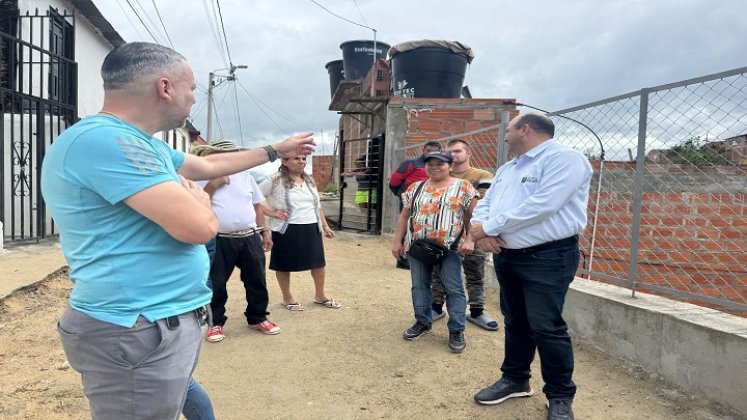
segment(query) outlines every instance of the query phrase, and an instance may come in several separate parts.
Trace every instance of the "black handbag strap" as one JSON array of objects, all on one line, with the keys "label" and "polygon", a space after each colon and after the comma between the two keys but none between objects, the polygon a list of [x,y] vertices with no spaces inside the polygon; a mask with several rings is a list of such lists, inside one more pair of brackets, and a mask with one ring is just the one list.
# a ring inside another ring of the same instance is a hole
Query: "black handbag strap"
[{"label": "black handbag strap", "polygon": [[[420,194],[424,186],[427,181],[425,180],[419,183],[413,195],[412,201],[410,221],[410,231],[412,235],[414,232],[414,222],[413,224],[414,215],[417,214],[416,199]],[[463,225],[462,229],[458,235],[448,248],[450,250],[455,250],[458,248],[458,244],[464,232],[465,228]],[[441,204],[443,205],[445,194],[441,198]],[[436,221],[436,225],[438,225],[440,215],[438,215]]]}]

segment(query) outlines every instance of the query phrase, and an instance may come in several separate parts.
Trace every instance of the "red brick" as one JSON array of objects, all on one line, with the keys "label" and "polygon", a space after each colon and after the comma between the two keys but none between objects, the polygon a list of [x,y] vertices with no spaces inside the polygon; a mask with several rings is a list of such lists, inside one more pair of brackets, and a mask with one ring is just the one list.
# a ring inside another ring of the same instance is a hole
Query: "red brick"
[{"label": "red brick", "polygon": [[701,239],[717,239],[719,236],[719,231],[718,229],[708,228],[700,228],[695,231],[695,237]]},{"label": "red brick", "polygon": [[[733,226],[733,222],[731,222],[728,220],[721,218],[713,218],[707,221],[712,226],[717,228],[721,228]],[[694,222],[697,223],[702,223],[701,219]],[[747,221],[745,221],[745,226],[747,226]]]},{"label": "red brick", "polygon": [[430,132],[439,131],[441,128],[441,122],[437,120],[431,119],[422,119],[418,121],[417,130],[423,132]]},{"label": "red brick", "polygon": [[464,109],[451,109],[449,112],[450,117],[453,118],[457,118],[466,120],[470,120],[474,119],[475,111],[476,110]]},{"label": "red brick", "polygon": [[741,215],[743,209],[739,206],[730,205],[730,206],[725,205],[721,205],[718,209],[718,213],[723,216],[737,216]]},{"label": "red brick", "polygon": [[720,235],[722,238],[733,239],[747,240],[747,232],[743,231],[744,230],[730,229],[726,229],[726,228],[720,230]]},{"label": "red brick", "polygon": [[449,120],[447,121],[442,121],[441,128],[443,131],[450,132],[454,134],[465,132],[465,123],[459,121]]},{"label": "red brick", "polygon": [[715,207],[706,205],[698,205],[697,207],[697,211],[698,215],[714,215],[717,213],[717,209]]},{"label": "red brick", "polygon": [[477,120],[482,121],[487,120],[491,120],[491,121],[496,119],[496,114],[494,110],[492,109],[478,109],[474,111],[474,119]]},{"label": "red brick", "polygon": [[452,110],[451,112],[449,109],[439,108],[438,109],[434,109],[429,113],[430,118],[437,119],[447,119],[452,116],[451,115]]},{"label": "red brick", "polygon": [[664,196],[667,202],[672,203],[683,203],[687,201],[685,195],[684,197],[682,193],[666,193]]},{"label": "red brick", "polygon": [[725,193],[721,193],[719,194],[713,194],[711,198],[713,200],[712,201],[721,203],[726,204],[732,204],[733,202],[733,198],[734,198],[732,194]]},{"label": "red brick", "polygon": [[681,263],[690,262],[692,259],[692,253],[690,252],[673,251],[669,253],[669,257],[672,261],[677,262],[683,262]]},{"label": "red brick", "polygon": [[692,195],[689,200],[691,203],[696,204],[710,203],[712,194],[706,193],[698,193]]}]

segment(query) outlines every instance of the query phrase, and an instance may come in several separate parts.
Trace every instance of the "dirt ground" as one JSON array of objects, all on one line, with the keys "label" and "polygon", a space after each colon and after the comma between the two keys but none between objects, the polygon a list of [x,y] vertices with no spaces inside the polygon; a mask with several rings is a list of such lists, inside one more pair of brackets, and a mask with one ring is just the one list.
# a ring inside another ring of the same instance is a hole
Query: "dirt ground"
[{"label": "dirt ground", "polygon": [[[412,343],[401,339],[401,332],[412,323],[409,271],[395,269],[386,238],[341,233],[336,240],[326,241],[329,293],[344,305],[339,311],[312,304],[313,289],[309,273],[294,274],[291,286],[307,311],[291,312],[279,306],[279,291],[272,272],[268,273],[271,319],[280,325],[282,333],[271,337],[248,329],[243,318],[243,291],[235,273],[229,285],[227,337],[222,343],[204,343],[196,377],[210,394],[219,419],[401,419],[413,417],[440,419],[476,419],[494,417],[505,419],[543,419],[547,416],[538,373],[531,381],[536,393],[532,398],[514,399],[493,407],[478,406],[472,399],[473,393],[497,379],[503,350],[503,331],[488,332],[469,324],[466,331],[467,349],[459,356],[448,352],[446,322],[437,320],[432,334]],[[0,304],[0,419],[83,419],[89,417],[78,374],[67,366],[54,325],[64,308],[71,286],[64,270],[35,287],[14,293]],[[740,415],[698,396],[688,394],[626,362],[611,358],[593,346],[576,339],[576,381],[579,387],[574,406],[577,419],[740,419]],[[498,319],[497,294],[491,290],[488,294],[488,312]],[[532,371],[538,372],[538,361]]]}]

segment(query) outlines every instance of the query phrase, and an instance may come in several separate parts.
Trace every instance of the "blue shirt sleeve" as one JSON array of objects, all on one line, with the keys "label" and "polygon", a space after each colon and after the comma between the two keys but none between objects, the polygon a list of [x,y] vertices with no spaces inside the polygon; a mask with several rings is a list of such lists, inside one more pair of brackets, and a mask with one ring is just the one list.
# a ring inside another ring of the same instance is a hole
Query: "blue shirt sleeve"
[{"label": "blue shirt sleeve", "polygon": [[68,175],[75,178],[83,186],[93,191],[110,203],[114,204],[141,191],[160,183],[179,180],[175,170],[175,163],[182,164],[185,157],[180,153],[171,153],[169,146],[157,144],[157,140],[144,139],[127,132],[116,137],[102,130],[101,135],[86,136],[80,138],[70,146],[65,164],[69,168]]}]

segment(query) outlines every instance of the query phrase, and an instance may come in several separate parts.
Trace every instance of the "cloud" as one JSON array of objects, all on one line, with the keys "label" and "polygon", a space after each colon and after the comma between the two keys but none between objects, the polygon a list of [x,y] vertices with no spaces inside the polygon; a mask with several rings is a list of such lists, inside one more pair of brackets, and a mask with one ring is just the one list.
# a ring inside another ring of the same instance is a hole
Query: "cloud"
[{"label": "cloud", "polygon": [[[743,40],[747,39],[747,26],[737,23],[743,9],[742,0],[709,1],[705,0],[610,1],[578,0],[571,2],[529,0],[524,2],[420,0],[356,0],[367,23],[376,28],[378,40],[391,44],[417,39],[455,39],[472,47],[476,57],[467,71],[465,82],[475,97],[510,97],[549,110],[561,109],[652,86],[744,66]],[[240,87],[237,92],[244,143],[250,145],[276,141],[301,130],[335,132],[339,116],[329,110],[329,84],[325,64],[342,56],[338,45],[347,40],[372,38],[372,31],[342,21],[308,1],[259,1],[221,0],[221,7],[233,63],[249,67],[236,73],[240,83],[262,104],[258,104]],[[198,82],[206,88],[209,72],[226,66],[221,59],[204,7],[210,2],[157,1],[175,47],[192,62]],[[139,39],[116,2],[97,1],[97,5],[126,40]],[[224,137],[240,138],[232,90],[218,110]],[[317,0],[327,8],[353,21],[362,22],[354,3],[347,0]],[[206,112],[204,104],[195,114],[195,127],[206,132]],[[153,9],[144,3],[143,8],[154,16]],[[198,102],[205,103],[204,94],[198,94]]]}]

